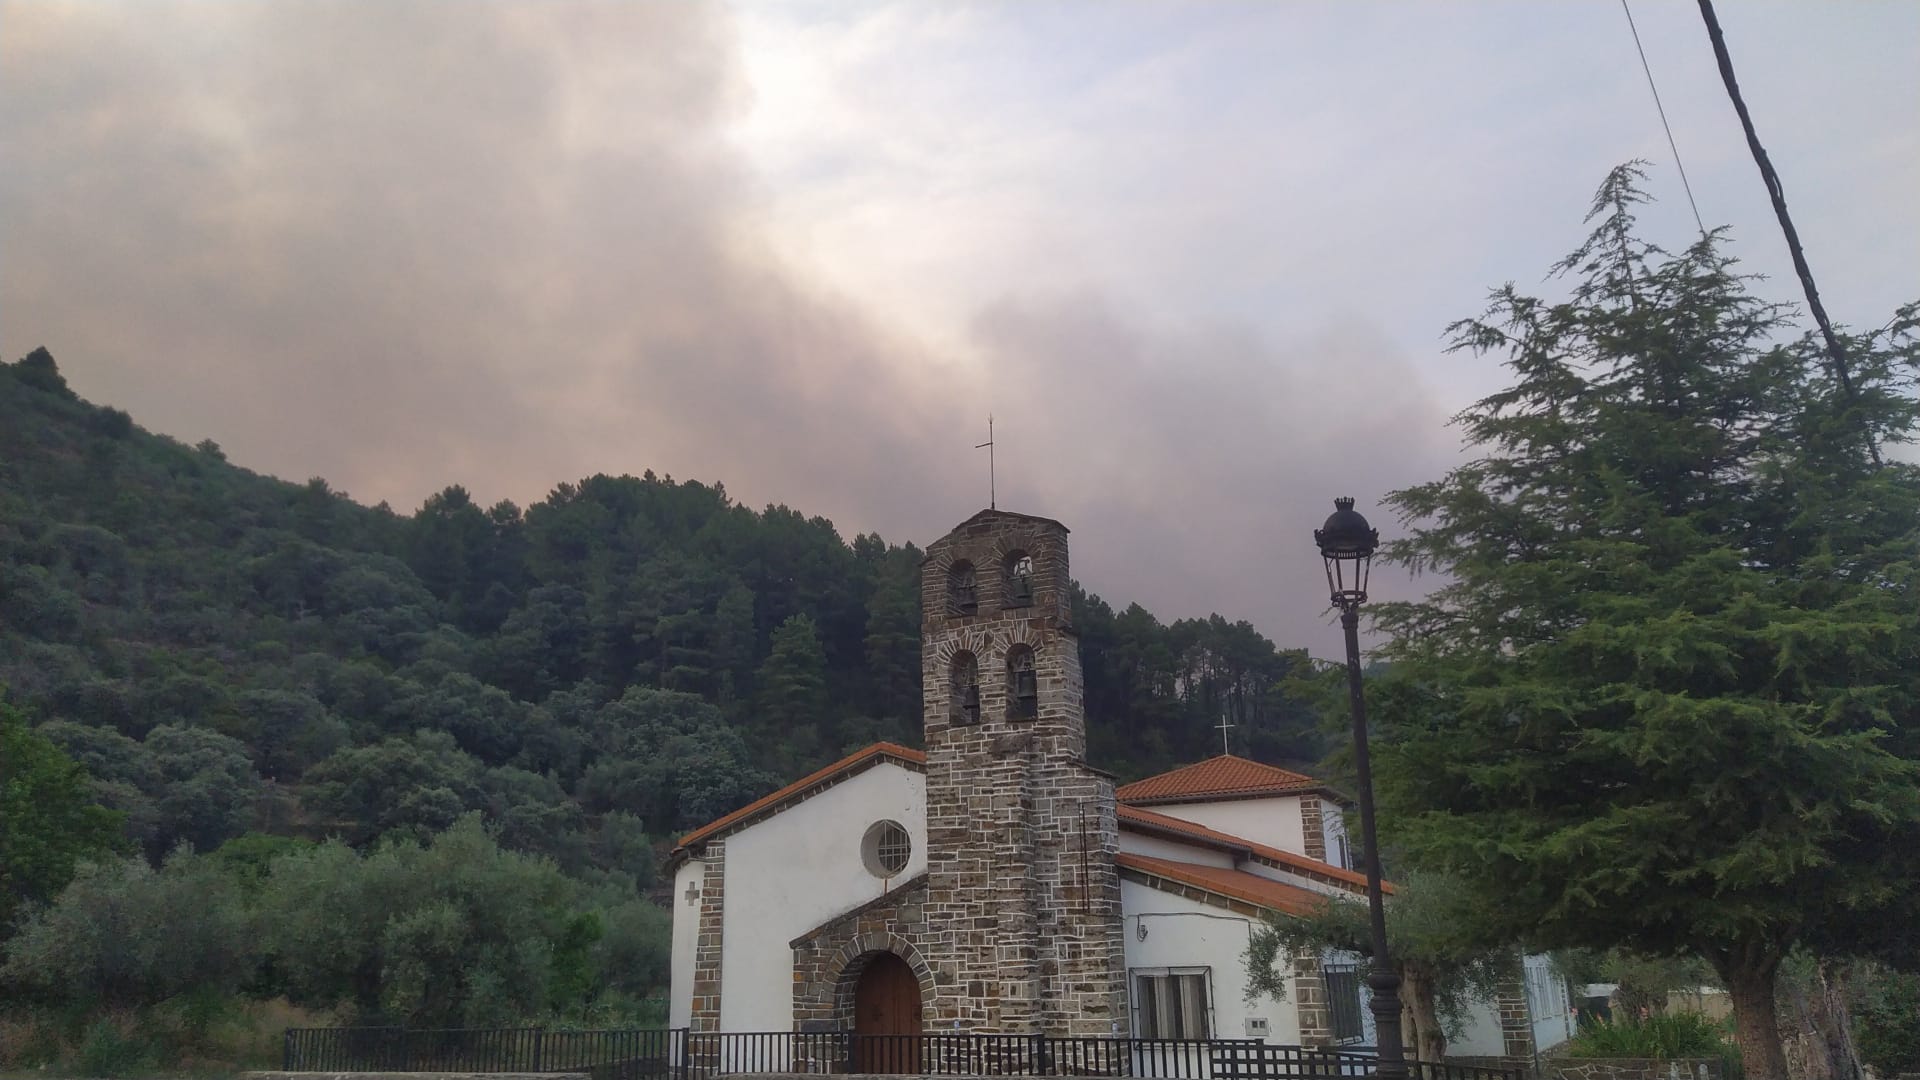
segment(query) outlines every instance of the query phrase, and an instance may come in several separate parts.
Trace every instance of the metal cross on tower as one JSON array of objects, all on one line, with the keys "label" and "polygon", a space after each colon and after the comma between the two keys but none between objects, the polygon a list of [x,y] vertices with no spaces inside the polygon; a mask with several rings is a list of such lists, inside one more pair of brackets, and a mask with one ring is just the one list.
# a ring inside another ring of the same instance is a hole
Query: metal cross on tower
[{"label": "metal cross on tower", "polygon": [[994,456],[993,416],[989,414],[989,438],[986,442],[976,445],[975,449],[984,448],[989,449],[990,492],[990,509],[997,509],[997,498]]},{"label": "metal cross on tower", "polygon": [[1222,718],[1219,724],[1215,725],[1216,729],[1221,731],[1222,739],[1222,752],[1225,756],[1230,753],[1228,742],[1228,733],[1235,725],[1228,718],[1227,714],[1223,712]]}]

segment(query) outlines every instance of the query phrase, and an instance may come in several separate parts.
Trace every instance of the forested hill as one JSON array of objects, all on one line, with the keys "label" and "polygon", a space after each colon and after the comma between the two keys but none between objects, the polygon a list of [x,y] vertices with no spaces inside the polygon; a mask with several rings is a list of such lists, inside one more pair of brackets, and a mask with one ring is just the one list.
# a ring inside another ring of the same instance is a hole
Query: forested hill
[{"label": "forested hill", "polygon": [[[864,534],[847,543],[828,521],[775,505],[759,513],[732,502],[720,486],[646,476],[598,477],[561,485],[536,506],[480,505],[452,486],[409,515],[357,504],[319,479],[293,485],[231,465],[212,441],[191,446],[140,430],[126,413],[77,399],[44,349],[0,370],[0,680],[7,698],[81,763],[152,856],[187,840],[203,851],[249,830],[365,841],[393,831],[426,836],[477,809],[510,847],[553,855],[567,869],[645,871],[661,842],[872,739],[919,743],[918,550]],[[1129,778],[1217,751],[1219,717],[1233,717],[1237,751],[1284,763],[1312,761],[1319,749],[1309,715],[1275,688],[1297,661],[1244,624],[1215,618],[1162,624],[1136,605],[1121,611],[1076,590],[1094,762]]]}]

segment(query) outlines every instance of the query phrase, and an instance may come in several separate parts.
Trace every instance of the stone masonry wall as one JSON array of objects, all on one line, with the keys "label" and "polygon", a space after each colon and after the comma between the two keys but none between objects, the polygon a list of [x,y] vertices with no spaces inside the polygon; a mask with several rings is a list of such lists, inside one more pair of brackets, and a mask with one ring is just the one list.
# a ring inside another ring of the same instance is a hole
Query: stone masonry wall
[{"label": "stone masonry wall", "polygon": [[[1125,978],[1115,854],[1119,843],[1110,779],[1084,765],[1085,719],[1077,640],[1071,628],[1066,528],[1048,520],[988,510],[929,547],[923,570],[923,699],[928,759],[926,789],[929,868],[925,939],[919,945],[937,979],[929,1011],[930,1027],[948,1027],[956,1020],[972,1031],[1089,1035],[1126,1034]],[[1013,712],[1007,658],[1017,645],[1032,649],[1038,694],[1036,717]],[[952,694],[952,667],[963,650],[973,655],[980,701],[978,724],[961,723]],[[974,567],[979,610],[967,615],[949,605],[949,570],[960,559]],[[1022,552],[1034,560],[1031,604],[1010,607],[1005,568]]]},{"label": "stone masonry wall", "polygon": [[916,943],[926,939],[927,878],[922,876],[809,932],[791,943],[794,951],[793,1024],[798,1031],[850,1030],[854,1027],[854,990],[871,957],[885,951],[903,957],[918,977],[923,1003],[936,997],[936,975]]}]

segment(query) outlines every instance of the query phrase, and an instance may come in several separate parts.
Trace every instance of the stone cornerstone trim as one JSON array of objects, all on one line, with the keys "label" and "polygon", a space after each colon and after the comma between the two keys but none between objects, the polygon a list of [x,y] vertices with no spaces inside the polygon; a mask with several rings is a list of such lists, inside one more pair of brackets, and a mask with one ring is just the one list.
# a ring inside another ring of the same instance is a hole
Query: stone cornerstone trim
[{"label": "stone cornerstone trim", "polygon": [[1496,993],[1494,1007],[1498,1017],[1505,1057],[1533,1061],[1536,1050],[1530,1013],[1523,984],[1518,978],[1503,980]]},{"label": "stone cornerstone trim", "polygon": [[725,841],[710,841],[704,850],[699,913],[693,970],[690,1027],[694,1032],[717,1032],[721,1030],[722,952],[724,915]]},{"label": "stone cornerstone trim", "polygon": [[1328,860],[1321,799],[1317,793],[1301,794],[1299,803],[1304,835],[1304,852],[1309,858],[1324,862]]},{"label": "stone cornerstone trim", "polygon": [[1321,960],[1317,957],[1295,957],[1289,961],[1293,972],[1292,991],[1299,1023],[1300,1045],[1310,1047],[1325,1047],[1333,1045],[1330,1009]]}]

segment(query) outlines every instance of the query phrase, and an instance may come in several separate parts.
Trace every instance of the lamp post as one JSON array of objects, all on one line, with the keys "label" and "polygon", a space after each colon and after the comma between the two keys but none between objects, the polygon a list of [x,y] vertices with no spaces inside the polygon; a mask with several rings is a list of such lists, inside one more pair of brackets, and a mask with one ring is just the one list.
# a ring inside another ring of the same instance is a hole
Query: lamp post
[{"label": "lamp post", "polygon": [[1340,609],[1344,632],[1369,909],[1373,961],[1368,979],[1377,1045],[1377,1076],[1382,1080],[1405,1080],[1408,1075],[1402,1043],[1398,991],[1401,981],[1392,964],[1387,941],[1358,638],[1358,608],[1365,600],[1371,558],[1378,545],[1378,534],[1355,509],[1352,497],[1336,498],[1336,511],[1314,535],[1325,565],[1332,604]]}]

